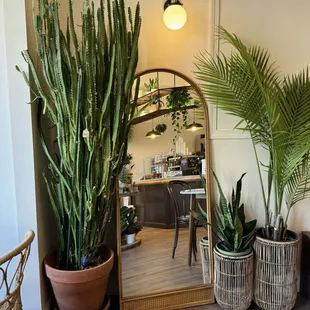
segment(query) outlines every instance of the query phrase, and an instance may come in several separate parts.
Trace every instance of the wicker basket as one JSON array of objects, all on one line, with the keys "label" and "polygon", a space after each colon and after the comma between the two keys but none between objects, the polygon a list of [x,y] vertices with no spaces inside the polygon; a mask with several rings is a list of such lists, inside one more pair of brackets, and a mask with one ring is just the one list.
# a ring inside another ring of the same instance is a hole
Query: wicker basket
[{"label": "wicker basket", "polygon": [[253,252],[244,256],[229,256],[221,254],[214,248],[214,261],[215,275],[214,292],[217,302],[221,308],[229,310],[247,310],[251,304],[253,293]]},{"label": "wicker basket", "polygon": [[289,232],[290,234],[295,236],[297,240],[286,242],[278,242],[264,239],[257,236],[254,244],[254,248],[256,259],[255,270],[254,293],[254,300],[258,306],[265,310],[291,310],[295,305],[297,294],[297,279],[299,252],[299,235],[293,232]]},{"label": "wicker basket", "polygon": [[209,248],[208,237],[205,237],[200,240],[200,247],[201,259],[203,275],[203,283],[206,284],[210,284],[210,267]]}]

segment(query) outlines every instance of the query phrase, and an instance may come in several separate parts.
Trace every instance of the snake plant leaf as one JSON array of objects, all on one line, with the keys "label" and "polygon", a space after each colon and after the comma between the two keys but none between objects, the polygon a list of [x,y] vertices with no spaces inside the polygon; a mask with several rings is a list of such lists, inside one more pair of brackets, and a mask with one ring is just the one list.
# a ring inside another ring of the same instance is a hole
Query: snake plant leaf
[{"label": "snake plant leaf", "polygon": [[227,203],[227,201],[222,190],[220,183],[214,171],[213,170],[213,175],[216,181],[220,197],[219,201],[219,205],[223,212],[224,217],[228,224],[230,228],[232,228],[234,227],[233,220],[233,214],[231,213]]},{"label": "snake plant leaf", "polygon": [[234,250],[235,252],[239,250],[240,248],[241,243],[243,235],[243,226],[241,221],[238,215],[237,217],[236,215],[235,220],[235,226],[234,243]]},{"label": "snake plant leaf", "polygon": [[233,215],[235,216],[237,214],[240,203],[241,194],[242,186],[242,181],[243,177],[247,174],[245,173],[243,173],[240,178],[237,182],[236,189],[235,204],[233,206],[234,211]]},{"label": "snake plant leaf", "polygon": [[243,226],[244,226],[245,222],[245,217],[244,208],[244,204],[242,203],[238,209],[237,214],[237,215],[239,218]]},{"label": "snake plant leaf", "polygon": [[251,233],[255,230],[257,222],[256,218],[255,220],[254,220],[244,223],[243,227],[244,235],[247,235]]}]

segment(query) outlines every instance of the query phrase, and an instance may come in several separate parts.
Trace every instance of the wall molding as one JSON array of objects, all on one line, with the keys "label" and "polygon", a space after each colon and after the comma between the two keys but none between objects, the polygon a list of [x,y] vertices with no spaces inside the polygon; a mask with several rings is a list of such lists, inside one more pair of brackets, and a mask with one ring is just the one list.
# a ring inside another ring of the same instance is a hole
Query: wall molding
[{"label": "wall molding", "polygon": [[[220,123],[220,118],[224,113],[219,108],[214,105],[209,103],[210,123],[210,127],[211,139],[248,139],[250,138],[248,134],[238,130],[223,128],[221,128]],[[217,36],[217,32],[216,30],[221,24],[221,0],[211,0],[210,19],[210,35],[209,39],[210,53],[213,57],[220,52],[220,41]]]}]

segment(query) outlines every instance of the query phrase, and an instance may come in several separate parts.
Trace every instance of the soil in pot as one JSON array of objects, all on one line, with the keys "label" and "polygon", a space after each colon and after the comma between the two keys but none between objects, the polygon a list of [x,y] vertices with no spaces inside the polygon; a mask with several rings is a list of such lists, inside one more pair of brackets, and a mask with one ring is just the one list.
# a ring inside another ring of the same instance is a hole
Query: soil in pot
[{"label": "soil in pot", "polygon": [[114,255],[113,250],[107,247],[103,247],[101,256],[105,261],[103,264],[89,269],[78,271],[70,271],[60,270],[55,268],[56,260],[56,252],[53,252],[47,255],[44,261],[45,269],[47,277],[50,279],[53,290],[58,306],[59,310],[98,310],[107,309],[104,303],[109,274],[113,266]]},{"label": "soil in pot", "polygon": [[225,250],[222,245],[223,242],[221,241],[216,244],[216,250],[220,253],[226,256],[233,257],[238,257],[245,256],[251,253],[252,252],[252,248],[248,248],[247,250],[240,252],[230,252]]}]

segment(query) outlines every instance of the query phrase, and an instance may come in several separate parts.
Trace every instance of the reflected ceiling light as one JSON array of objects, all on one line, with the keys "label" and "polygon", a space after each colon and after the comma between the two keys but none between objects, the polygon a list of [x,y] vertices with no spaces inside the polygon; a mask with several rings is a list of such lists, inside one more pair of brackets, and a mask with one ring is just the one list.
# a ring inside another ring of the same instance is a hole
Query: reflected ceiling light
[{"label": "reflected ceiling light", "polygon": [[193,123],[189,124],[186,128],[185,130],[187,131],[191,131],[194,132],[202,129],[203,127],[203,125],[199,123],[196,123],[195,120],[195,109],[193,109]]},{"label": "reflected ceiling light", "polygon": [[178,0],[167,0],[164,5],[164,10],[163,19],[165,24],[169,29],[173,30],[177,30],[182,28],[185,24],[187,20],[187,14],[185,9],[183,8],[183,4]]},{"label": "reflected ceiling light", "polygon": [[145,137],[150,139],[154,139],[162,135],[157,131],[153,129],[154,130],[149,131],[146,135]]},{"label": "reflected ceiling light", "polygon": [[145,137],[150,139],[154,139],[162,135],[157,131],[154,129],[153,122],[153,117],[152,119],[152,130],[148,132],[145,136]]},{"label": "reflected ceiling light", "polygon": [[202,129],[204,127],[199,123],[197,123],[193,122],[193,123],[189,125],[186,127],[186,131],[190,131],[194,132]]}]

